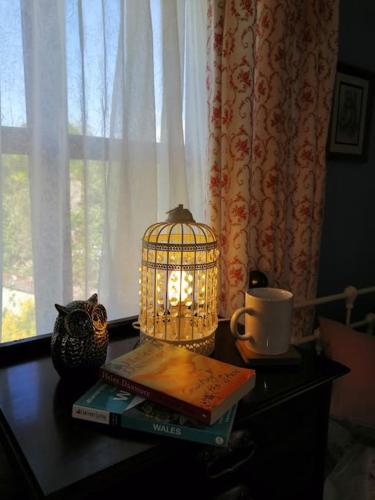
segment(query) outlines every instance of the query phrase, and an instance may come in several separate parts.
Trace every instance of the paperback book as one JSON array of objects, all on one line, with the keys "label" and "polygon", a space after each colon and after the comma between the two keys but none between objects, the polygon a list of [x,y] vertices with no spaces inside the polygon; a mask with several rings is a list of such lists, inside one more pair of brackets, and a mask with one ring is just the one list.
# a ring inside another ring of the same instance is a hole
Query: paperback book
[{"label": "paperback book", "polygon": [[72,411],[72,417],[80,419],[156,434],[223,447],[227,445],[229,440],[237,405],[235,405],[227,412],[213,425],[205,425],[195,421],[181,414],[169,410],[133,394],[121,390],[114,386],[99,381],[74,403]]},{"label": "paperback book", "polygon": [[104,381],[130,392],[167,407],[175,411],[186,415],[205,424],[213,424],[254,387],[255,383],[255,370],[247,368],[242,368],[160,341],[147,341],[134,350],[122,355],[102,366],[101,375]]}]

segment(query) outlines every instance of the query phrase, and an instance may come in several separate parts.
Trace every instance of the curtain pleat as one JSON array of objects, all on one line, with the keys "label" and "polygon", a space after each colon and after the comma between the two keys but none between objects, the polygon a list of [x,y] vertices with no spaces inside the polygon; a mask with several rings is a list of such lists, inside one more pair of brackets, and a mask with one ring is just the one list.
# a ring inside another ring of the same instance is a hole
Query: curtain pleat
[{"label": "curtain pleat", "polygon": [[27,120],[31,147],[29,162],[33,264],[33,273],[37,328],[45,332],[50,331],[56,316],[51,299],[56,302],[65,303],[72,298],[72,269],[70,240],[69,179],[67,133],[67,95],[66,80],[64,2],[52,2],[48,0],[30,1],[21,2]]},{"label": "curtain pleat", "polygon": [[[147,226],[157,219],[157,163],[155,123],[155,112],[151,15],[148,2],[127,2],[122,21],[124,25],[121,31],[119,52],[123,54],[117,61],[115,85],[116,91],[113,98],[111,121],[114,125],[110,139],[110,163],[107,170],[105,236],[103,243],[103,255],[101,267],[99,293],[104,303],[111,304],[113,317],[124,317],[126,311],[136,314],[138,307],[138,285],[141,250],[140,244],[142,235]],[[121,137],[120,156],[116,158],[117,150],[116,137]]]}]

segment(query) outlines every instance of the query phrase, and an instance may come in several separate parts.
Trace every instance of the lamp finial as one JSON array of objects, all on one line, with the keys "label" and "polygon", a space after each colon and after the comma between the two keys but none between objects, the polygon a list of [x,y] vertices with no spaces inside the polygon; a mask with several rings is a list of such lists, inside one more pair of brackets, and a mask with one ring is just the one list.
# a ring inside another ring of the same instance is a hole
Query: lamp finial
[{"label": "lamp finial", "polygon": [[183,207],[183,204],[179,204],[176,208],[172,209],[167,212],[168,215],[167,222],[174,223],[185,222],[190,223],[188,222],[194,223],[195,221],[193,217],[191,212],[187,209]]}]

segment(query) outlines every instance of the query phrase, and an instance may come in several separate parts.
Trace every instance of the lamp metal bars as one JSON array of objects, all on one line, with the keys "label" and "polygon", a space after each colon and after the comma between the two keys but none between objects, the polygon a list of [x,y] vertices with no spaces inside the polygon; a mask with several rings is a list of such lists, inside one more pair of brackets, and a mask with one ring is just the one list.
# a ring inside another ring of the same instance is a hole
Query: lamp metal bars
[{"label": "lamp metal bars", "polygon": [[217,258],[218,254],[216,237],[210,227],[204,224],[192,222],[166,222],[154,224],[147,229],[143,237],[142,250],[140,317],[141,341],[153,338],[175,343],[206,354],[212,352],[214,345],[214,333],[217,327]]}]

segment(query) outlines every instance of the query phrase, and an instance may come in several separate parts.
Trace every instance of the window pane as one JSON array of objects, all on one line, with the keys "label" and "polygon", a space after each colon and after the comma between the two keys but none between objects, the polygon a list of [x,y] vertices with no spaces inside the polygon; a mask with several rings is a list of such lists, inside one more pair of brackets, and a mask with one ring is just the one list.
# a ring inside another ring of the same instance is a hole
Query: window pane
[{"label": "window pane", "polygon": [[[86,298],[98,290],[100,268],[111,271],[102,274],[101,295],[109,297],[107,307],[113,307],[126,281],[126,315],[136,309],[138,251],[129,251],[129,260],[136,259],[135,272],[123,268],[125,279],[118,279],[118,290],[113,284],[112,262],[125,260],[111,255],[101,262],[105,220],[111,233],[136,212],[135,207],[139,202],[146,216],[159,212],[161,218],[171,206],[174,184],[183,186],[175,191],[185,196],[185,165],[195,202],[203,193],[200,157],[194,150],[204,139],[204,120],[183,135],[186,108],[195,119],[205,108],[192,90],[187,108],[180,100],[186,95],[185,85],[187,80],[185,18],[186,2],[177,2],[178,23],[174,27],[175,15],[168,17],[163,0],[147,2],[125,2],[121,0],[68,0],[44,3],[25,0],[0,0],[0,115],[1,192],[0,205],[1,231],[2,289],[0,342],[51,331],[55,314],[54,303]],[[127,189],[148,193],[146,206],[132,193],[127,199]],[[198,62],[194,43],[191,48],[191,67],[194,79]],[[30,203],[29,168],[32,173],[32,192],[35,197]],[[29,63],[25,94],[24,60]],[[122,257],[122,244],[127,237],[114,243]],[[128,223],[129,235],[139,231]],[[52,77],[40,79],[39,69]],[[200,52],[205,53],[205,40]],[[116,313],[122,309],[122,299]],[[31,205],[35,210],[31,219]]]},{"label": "window pane", "polygon": [[1,126],[26,126],[25,92],[23,62],[23,55],[21,21],[20,5],[18,1],[12,0],[1,0],[0,5],[0,91]]},{"label": "window pane", "polygon": [[4,187],[3,192],[3,265],[3,289],[2,341],[5,342],[35,335],[34,291],[32,257],[30,206],[29,190],[28,157],[21,155],[2,155],[2,162]]}]

